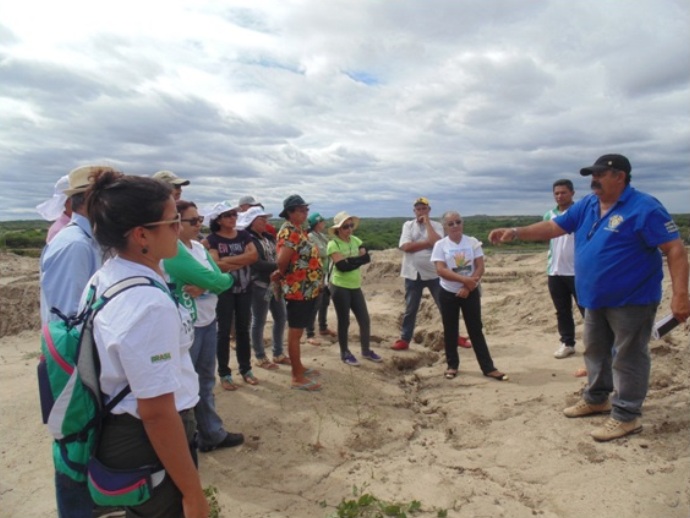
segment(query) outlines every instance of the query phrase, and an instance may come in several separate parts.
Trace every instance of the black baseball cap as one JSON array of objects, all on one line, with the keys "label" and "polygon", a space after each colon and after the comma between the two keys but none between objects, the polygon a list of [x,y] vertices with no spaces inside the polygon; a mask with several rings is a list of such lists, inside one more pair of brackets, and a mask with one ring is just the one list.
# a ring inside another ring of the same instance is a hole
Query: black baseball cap
[{"label": "black baseball cap", "polygon": [[630,174],[631,170],[631,165],[629,161],[625,156],[618,154],[608,154],[602,156],[597,159],[594,165],[580,169],[580,174],[583,176],[587,176],[592,174],[606,171],[612,169],[620,170]]}]

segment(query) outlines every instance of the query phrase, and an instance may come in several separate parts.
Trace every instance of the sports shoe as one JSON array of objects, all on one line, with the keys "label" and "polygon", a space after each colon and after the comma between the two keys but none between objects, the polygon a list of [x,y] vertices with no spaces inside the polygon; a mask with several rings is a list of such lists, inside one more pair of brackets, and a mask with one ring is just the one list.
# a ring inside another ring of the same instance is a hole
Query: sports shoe
[{"label": "sports shoe", "polygon": [[206,453],[217,449],[234,447],[243,444],[244,440],[243,434],[239,433],[235,433],[227,432],[225,438],[217,444],[213,446],[199,446],[199,451]]},{"label": "sports shoe", "polygon": [[224,390],[233,391],[237,390],[238,387],[234,382],[231,375],[230,374],[221,377],[221,385]]},{"label": "sports shoe", "polygon": [[611,411],[611,404],[608,400],[601,404],[591,404],[581,398],[576,404],[563,410],[564,415],[569,418],[578,417],[582,417],[590,415],[608,413]]},{"label": "sports shoe", "polygon": [[370,349],[368,352],[362,352],[362,357],[373,362],[377,363],[381,363],[383,360],[380,356]]},{"label": "sports shoe", "polygon": [[406,350],[409,348],[409,344],[406,340],[398,339],[391,347],[391,349],[400,351],[401,350]]},{"label": "sports shoe", "polygon": [[473,346],[472,345],[470,341],[467,337],[459,336],[458,339],[458,346],[464,348],[470,348]]},{"label": "sports shoe", "polygon": [[610,418],[600,427],[591,432],[591,435],[596,441],[603,442],[623,437],[627,435],[639,433],[642,431],[642,425],[637,418],[629,422],[625,422],[619,421],[613,418]]},{"label": "sports shoe", "polygon": [[568,346],[562,343],[561,344],[558,350],[554,352],[554,357],[558,359],[562,359],[575,354],[575,346]]},{"label": "sports shoe", "polygon": [[356,358],[350,351],[346,352],[342,358],[342,361],[348,365],[353,366],[359,366],[360,364]]}]

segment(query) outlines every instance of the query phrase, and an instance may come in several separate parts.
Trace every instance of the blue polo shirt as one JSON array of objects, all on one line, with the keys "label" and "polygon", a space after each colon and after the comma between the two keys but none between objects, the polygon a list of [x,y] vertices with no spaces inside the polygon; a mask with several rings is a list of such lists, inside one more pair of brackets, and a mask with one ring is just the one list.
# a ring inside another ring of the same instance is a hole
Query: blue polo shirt
[{"label": "blue polo shirt", "polygon": [[566,232],[575,234],[575,273],[578,302],[588,309],[657,303],[661,301],[662,257],[658,246],[679,238],[678,228],[667,211],[656,198],[636,190],[627,185],[616,204],[601,218],[599,200],[593,193],[572,205],[567,212],[552,220]]}]

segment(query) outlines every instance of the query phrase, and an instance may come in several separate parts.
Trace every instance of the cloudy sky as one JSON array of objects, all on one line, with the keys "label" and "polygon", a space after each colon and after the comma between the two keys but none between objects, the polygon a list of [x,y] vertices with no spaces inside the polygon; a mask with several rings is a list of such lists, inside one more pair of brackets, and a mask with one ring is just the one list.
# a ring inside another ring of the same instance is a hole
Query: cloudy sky
[{"label": "cloudy sky", "polygon": [[78,164],[105,163],[131,174],[149,175],[164,168],[192,181],[183,197],[205,204],[252,193],[276,214],[288,194],[299,193],[325,216],[344,209],[363,216],[410,215],[412,201],[421,194],[430,197],[436,215],[452,207],[467,215],[541,214],[551,206],[551,182],[564,176],[573,179],[579,196],[589,192],[589,182],[577,172],[605,152],[625,153],[633,164],[633,185],[658,197],[673,212],[690,212],[690,3],[685,0],[273,0],[229,1],[213,0],[122,1],[116,2],[24,0],[4,3],[0,14],[0,220],[36,218],[35,206],[51,195],[55,181]]}]

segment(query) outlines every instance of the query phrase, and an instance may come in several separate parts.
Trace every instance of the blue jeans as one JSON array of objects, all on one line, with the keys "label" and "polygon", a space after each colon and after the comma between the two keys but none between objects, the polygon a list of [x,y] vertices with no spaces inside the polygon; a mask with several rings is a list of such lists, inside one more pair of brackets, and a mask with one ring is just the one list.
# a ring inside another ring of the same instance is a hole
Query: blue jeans
[{"label": "blue jeans", "polygon": [[424,288],[428,289],[435,303],[440,310],[439,297],[440,289],[439,279],[421,280],[418,275],[418,279],[414,280],[405,278],[405,311],[402,324],[401,335],[401,339],[409,343],[413,335],[417,316]]},{"label": "blue jeans", "polygon": [[268,301],[266,298],[268,289],[254,284],[252,288],[251,309],[251,341],[254,352],[257,359],[264,359],[266,356],[264,345],[264,339],[263,335],[269,309],[273,318],[272,341],[272,347],[273,357],[277,357],[283,354],[283,345],[284,333],[287,317],[285,304],[282,299],[278,300],[273,294]]},{"label": "blue jeans", "polygon": [[613,391],[611,415],[614,419],[625,422],[631,421],[641,415],[641,408],[648,390],[651,361],[648,346],[656,313],[657,303],[647,305],[632,305],[614,308],[586,309],[584,330],[585,362],[588,375],[588,386],[582,395],[588,403],[597,404],[604,403]]},{"label": "blue jeans", "polygon": [[320,291],[309,323],[306,328],[307,334],[307,338],[315,337],[315,323],[318,313],[318,325],[321,332],[328,330],[327,321],[327,313],[331,298],[331,295],[328,286],[323,286],[321,291]]},{"label": "blue jeans", "polygon": [[94,506],[86,482],[76,482],[68,476],[64,474],[55,472],[55,481],[57,508],[59,518],[92,518],[92,513]]},{"label": "blue jeans", "polygon": [[210,325],[199,327],[195,327],[193,344],[190,350],[190,354],[199,382],[199,394],[200,398],[195,408],[195,417],[197,422],[198,442],[199,447],[215,446],[225,438],[227,432],[223,429],[223,422],[216,411],[213,390],[215,383],[217,326],[215,319]]}]

